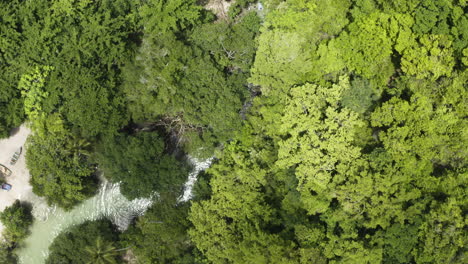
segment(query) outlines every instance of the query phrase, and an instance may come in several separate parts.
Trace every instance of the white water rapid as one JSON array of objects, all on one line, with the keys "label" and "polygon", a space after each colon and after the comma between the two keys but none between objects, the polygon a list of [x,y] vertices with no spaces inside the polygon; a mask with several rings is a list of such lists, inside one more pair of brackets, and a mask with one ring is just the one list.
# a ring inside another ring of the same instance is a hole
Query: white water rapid
[{"label": "white water rapid", "polygon": [[192,158],[189,154],[188,158],[189,162],[193,165],[193,169],[191,173],[189,175],[184,187],[184,191],[183,195],[179,198],[179,202],[185,202],[191,199],[192,197],[192,193],[193,187],[197,180],[197,177],[200,172],[205,170],[210,167],[212,162],[213,162],[214,157],[209,158],[205,160],[200,160],[193,157]]},{"label": "white water rapid", "polygon": [[[25,200],[30,201],[33,205],[33,213],[35,221],[30,230],[31,234],[26,238],[23,245],[18,252],[20,264],[37,264],[44,263],[48,253],[48,248],[56,236],[61,232],[74,225],[82,223],[87,220],[93,220],[104,217],[109,219],[122,231],[126,229],[134,217],[144,214],[147,209],[152,203],[153,199],[136,199],[132,201],[127,200],[120,192],[119,184],[111,184],[104,179],[99,191],[96,195],[77,206],[73,210],[66,212],[58,207],[48,207],[43,199],[36,196]],[[199,160],[189,156],[188,159],[193,166],[184,187],[184,194],[179,198],[179,202],[185,202],[191,199],[193,187],[197,179],[197,175],[202,171],[209,168],[214,158],[210,158],[205,160]]]},{"label": "white water rapid", "polygon": [[109,219],[121,230],[125,230],[128,226],[133,218],[143,214],[152,203],[152,199],[136,199],[132,201],[127,200],[120,192],[119,184],[112,184],[108,182],[103,182],[100,187],[98,194],[80,204],[70,211],[66,212],[59,208],[53,207],[49,207],[42,201],[33,202],[33,214],[35,217],[35,221],[30,230],[32,234],[25,239],[23,247],[18,251],[19,259],[19,263],[26,264],[37,264],[44,263],[48,253],[48,248],[58,234],[69,227],[73,225],[79,224],[87,220],[93,220],[104,217]]}]

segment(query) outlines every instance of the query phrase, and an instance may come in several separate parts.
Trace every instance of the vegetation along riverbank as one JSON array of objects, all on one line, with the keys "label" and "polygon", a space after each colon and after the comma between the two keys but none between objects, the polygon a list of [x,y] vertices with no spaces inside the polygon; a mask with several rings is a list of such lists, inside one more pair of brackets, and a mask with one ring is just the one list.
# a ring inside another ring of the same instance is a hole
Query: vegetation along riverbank
[{"label": "vegetation along riverbank", "polygon": [[3,224],[0,263],[215,263],[266,263],[270,264],[321,263],[468,263],[467,255],[468,59],[468,1],[462,0],[68,0],[0,1],[0,163],[12,172],[1,179],[5,190],[0,190],[0,219]]}]

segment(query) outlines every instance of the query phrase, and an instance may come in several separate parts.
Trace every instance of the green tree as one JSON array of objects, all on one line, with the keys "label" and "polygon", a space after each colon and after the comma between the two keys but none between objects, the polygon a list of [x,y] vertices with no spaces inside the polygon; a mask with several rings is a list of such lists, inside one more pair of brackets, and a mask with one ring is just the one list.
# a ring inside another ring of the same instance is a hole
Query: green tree
[{"label": "green tree", "polygon": [[142,216],[138,218],[134,226],[133,226],[123,234],[123,244],[129,246],[140,262],[147,263],[169,263],[180,264],[199,263],[196,258],[195,247],[188,236],[187,231],[190,225],[187,217],[190,205],[189,203],[177,204],[177,198],[174,194],[162,193],[160,197],[148,211]]},{"label": "green tree", "polygon": [[46,115],[43,108],[45,103],[45,101],[49,94],[44,88],[47,78],[50,72],[54,68],[46,66],[40,67],[36,65],[35,69],[31,73],[23,74],[18,84],[18,87],[24,100],[24,111],[28,118],[28,119],[32,121],[32,129],[36,131],[40,134],[44,133],[44,126]]},{"label": "green tree", "polygon": [[402,51],[401,67],[409,75],[415,75],[417,78],[422,79],[428,78],[433,81],[442,76],[450,77],[455,65],[455,61],[453,55],[452,42],[449,37],[442,35],[424,35],[419,38],[419,41],[412,40],[405,49],[404,47]]},{"label": "green tree", "polygon": [[0,219],[5,227],[3,234],[4,238],[9,241],[13,243],[18,243],[26,237],[29,233],[29,228],[33,221],[33,217],[31,213],[32,209],[30,205],[22,203],[17,199],[13,204],[14,205],[9,206],[3,210],[0,214]]},{"label": "green tree", "polygon": [[288,239],[289,229],[284,226],[280,215],[275,206],[280,201],[276,201],[275,193],[283,190],[281,183],[275,186],[276,180],[272,172],[262,166],[263,163],[275,154],[266,144],[260,145],[256,149],[251,151],[239,142],[231,142],[226,148],[220,162],[209,169],[207,173],[212,174],[212,178],[210,182],[213,192],[211,199],[193,203],[189,217],[194,226],[189,232],[190,236],[197,247],[210,261],[218,263],[228,262],[233,263],[295,263],[297,256],[293,251],[296,243]]},{"label": "green tree", "polygon": [[18,1],[2,1],[0,4],[0,15],[1,19],[0,28],[2,35],[0,38],[0,138],[9,136],[10,131],[13,127],[17,127],[24,121],[25,117],[23,107],[23,102],[20,91],[16,88],[22,72],[18,68],[16,62],[21,53],[20,44],[24,39],[19,26],[21,18],[17,15]]},{"label": "green tree", "polygon": [[239,22],[235,23],[228,23],[224,22],[203,24],[195,28],[189,36],[194,46],[197,46],[209,53],[214,60],[221,66],[234,73],[239,72],[248,72],[253,62],[254,55],[256,50],[255,38],[260,26],[260,19],[255,12],[249,12],[241,18]]},{"label": "green tree", "polygon": [[85,247],[85,250],[88,254],[88,264],[117,264],[116,257],[118,254],[115,247],[113,246],[112,242],[104,242],[102,238],[99,235],[96,239],[95,244],[88,246]]},{"label": "green tree", "polygon": [[350,88],[344,91],[343,95],[341,100],[343,105],[349,108],[355,112],[362,114],[369,110],[375,101],[379,100],[379,95],[373,86],[368,80],[357,77],[349,83],[351,84]]},{"label": "green tree", "polygon": [[31,65],[47,65],[54,69],[48,76],[42,90],[47,96],[43,99],[42,110],[45,115],[58,112],[62,115],[65,123],[76,134],[89,140],[104,134],[112,134],[127,122],[123,97],[118,88],[122,81],[119,68],[131,58],[135,44],[133,35],[137,29],[136,8],[137,2],[131,3],[127,1],[100,1],[99,3],[90,1],[58,1],[54,2],[39,0],[41,1],[18,3],[16,14],[20,19],[19,25],[23,39],[20,43],[22,52],[17,58],[15,65],[21,74],[29,71]]},{"label": "green tree", "polygon": [[122,80],[120,68],[131,58],[135,43],[135,34],[137,30],[137,3],[125,1],[70,1],[66,0],[53,2],[40,0],[32,2],[17,2],[13,13],[20,18],[16,24],[21,33],[21,51],[14,64],[21,77],[18,86],[24,99],[24,110],[31,122],[34,135],[28,141],[29,147],[26,154],[27,162],[31,172],[31,182],[35,193],[46,197],[49,203],[54,203],[67,209],[90,196],[96,188],[95,167],[88,159],[94,143],[102,136],[111,136],[128,121],[123,95],[119,89]]},{"label": "green tree", "polygon": [[47,132],[44,136],[36,135],[29,137],[27,142],[26,159],[27,165],[31,174],[31,178],[30,182],[33,187],[33,192],[40,196],[44,196],[49,204],[56,204],[66,209],[71,209],[73,206],[91,196],[97,188],[96,183],[97,179],[94,176],[95,169],[88,159],[85,155],[81,155],[82,151],[70,150],[68,149],[70,142],[73,138],[65,131],[57,133]]},{"label": "green tree", "polygon": [[114,182],[121,182],[121,192],[129,199],[133,199],[143,197],[150,197],[157,192],[170,192],[179,193],[186,178],[188,171],[188,167],[165,152],[165,145],[163,139],[155,132],[142,132],[133,136],[122,134],[103,142],[102,146],[97,151],[97,162],[107,178]]},{"label": "green tree", "polygon": [[330,87],[320,87],[312,85],[302,86],[292,89],[282,122],[281,130],[285,135],[289,135],[289,139],[279,142],[278,165],[282,167],[295,167],[295,174],[299,181],[298,187],[301,191],[301,196],[306,208],[311,214],[320,213],[327,209],[329,204],[334,197],[333,192],[334,186],[342,183],[354,162],[360,159],[360,149],[353,146],[355,129],[365,125],[354,112],[344,109],[339,110],[341,97],[344,91],[350,89],[348,78],[343,78],[341,82]]},{"label": "green tree", "polygon": [[4,242],[0,244],[0,263],[9,264],[16,264],[17,262],[16,256],[12,253],[12,251],[11,244],[7,242]]},{"label": "green tree", "polygon": [[181,31],[189,29],[193,26],[201,22],[202,12],[202,7],[196,4],[196,0],[177,0],[173,1],[161,0],[150,0],[148,3],[140,8],[140,14],[145,25],[145,30],[148,32],[158,32],[162,33],[174,31]]},{"label": "green tree", "polygon": [[115,250],[114,243],[118,243],[118,233],[113,225],[107,220],[97,220],[95,221],[87,221],[79,225],[74,226],[64,231],[57,236],[49,247],[49,254],[46,260],[46,264],[71,263],[83,264],[94,263],[122,263],[119,251]]}]

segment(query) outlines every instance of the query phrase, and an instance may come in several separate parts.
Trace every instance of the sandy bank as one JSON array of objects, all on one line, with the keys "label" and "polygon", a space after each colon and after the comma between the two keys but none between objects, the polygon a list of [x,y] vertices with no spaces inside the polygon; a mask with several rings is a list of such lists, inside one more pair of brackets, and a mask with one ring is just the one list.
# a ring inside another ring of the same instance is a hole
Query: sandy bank
[{"label": "sandy bank", "polygon": [[[6,178],[6,182],[12,185],[12,189],[10,191],[0,190],[0,211],[4,211],[4,208],[13,204],[16,199],[25,200],[29,200],[35,196],[32,192],[32,188],[29,183],[30,176],[25,161],[24,154],[25,152],[24,145],[28,136],[31,132],[24,124],[18,128],[13,130],[9,138],[3,139],[0,140],[0,164],[4,165],[12,171],[12,175]],[[11,158],[17,149],[23,146],[23,152],[14,166],[10,165]],[[0,234],[3,229],[3,225],[0,224]]]}]

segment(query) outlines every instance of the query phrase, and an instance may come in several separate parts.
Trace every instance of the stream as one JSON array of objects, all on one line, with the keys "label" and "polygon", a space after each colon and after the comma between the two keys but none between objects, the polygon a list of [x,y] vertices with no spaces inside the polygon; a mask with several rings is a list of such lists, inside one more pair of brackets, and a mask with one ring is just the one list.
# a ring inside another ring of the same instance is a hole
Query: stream
[{"label": "stream", "polygon": [[36,220],[30,229],[31,233],[25,240],[23,245],[18,252],[19,258],[19,263],[28,264],[33,264],[44,263],[48,253],[48,248],[58,234],[62,231],[73,225],[79,224],[87,220],[95,220],[99,218],[105,217],[109,219],[121,230],[125,230],[135,216],[142,215],[152,203],[151,199],[138,199],[131,201],[127,200],[120,192],[119,184],[112,184],[104,181],[101,185],[98,193],[93,197],[85,201],[68,212],[56,207],[51,208],[46,206],[43,202],[33,202],[33,214]]},{"label": "stream", "polygon": [[[137,199],[130,201],[123,196],[120,192],[119,184],[113,184],[104,180],[101,184],[98,193],[94,196],[80,204],[70,211],[66,212],[60,208],[54,207],[48,207],[43,198],[35,196],[26,199],[33,204],[33,214],[36,219],[30,229],[31,234],[26,238],[22,247],[17,251],[19,258],[19,263],[24,264],[35,264],[44,263],[48,253],[48,248],[53,241],[61,232],[74,225],[80,224],[87,220],[95,220],[104,217],[109,219],[122,231],[126,229],[134,218],[143,214],[152,203],[152,199]],[[193,185],[196,181],[198,173],[208,168],[211,164],[213,158],[200,161],[189,156],[189,161],[193,164],[193,168],[189,175],[185,186],[183,195],[179,198],[179,202],[183,202],[187,201],[191,198]]]}]

